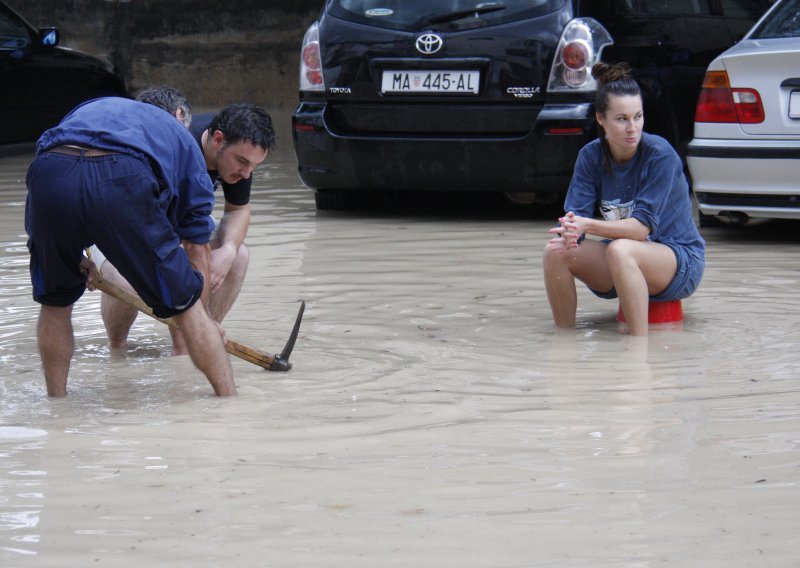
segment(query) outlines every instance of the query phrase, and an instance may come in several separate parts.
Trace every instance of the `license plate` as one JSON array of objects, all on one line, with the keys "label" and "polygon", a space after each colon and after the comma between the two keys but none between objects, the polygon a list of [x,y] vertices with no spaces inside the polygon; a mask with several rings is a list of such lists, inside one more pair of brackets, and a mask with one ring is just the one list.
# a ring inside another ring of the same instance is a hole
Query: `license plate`
[{"label": "license plate", "polygon": [[795,91],[790,94],[789,109],[789,117],[795,119],[800,119],[800,91]]},{"label": "license plate", "polygon": [[480,71],[416,70],[384,70],[382,80],[382,93],[437,93],[460,94],[478,94]]}]

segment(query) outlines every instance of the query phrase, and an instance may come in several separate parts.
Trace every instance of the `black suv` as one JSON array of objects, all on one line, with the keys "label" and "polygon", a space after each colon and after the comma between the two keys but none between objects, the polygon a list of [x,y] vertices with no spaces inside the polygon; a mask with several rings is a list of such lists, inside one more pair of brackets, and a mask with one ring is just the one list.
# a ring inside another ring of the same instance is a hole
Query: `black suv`
[{"label": "black suv", "polygon": [[741,37],[770,5],[766,0],[327,0],[317,21],[308,28],[302,47],[300,75],[300,101],[293,115],[293,136],[301,180],[314,190],[318,209],[346,208],[350,190],[501,191],[516,200],[552,202],[565,194],[578,150],[596,135],[592,101],[596,86],[589,69],[598,61],[627,61],[633,66],[644,91],[646,130],[665,136],[680,152],[691,135],[694,109],[707,64]]}]

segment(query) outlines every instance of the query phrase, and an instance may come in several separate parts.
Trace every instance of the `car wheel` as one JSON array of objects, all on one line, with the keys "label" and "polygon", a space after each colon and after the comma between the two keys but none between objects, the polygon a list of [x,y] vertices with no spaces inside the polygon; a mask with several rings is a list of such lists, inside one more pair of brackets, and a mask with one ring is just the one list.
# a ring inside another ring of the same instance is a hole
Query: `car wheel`
[{"label": "car wheel", "polygon": [[726,223],[717,217],[712,215],[709,215],[698,212],[698,223],[700,228],[718,228],[726,226]]},{"label": "car wheel", "polygon": [[562,200],[564,196],[562,194],[547,192],[543,193],[525,192],[503,192],[506,200],[515,205],[531,206],[536,205],[547,206],[552,205]]},{"label": "car wheel", "polygon": [[504,192],[505,198],[511,203],[516,205],[531,206],[535,203],[537,198],[537,194],[532,192]]},{"label": "car wheel", "polygon": [[350,209],[353,205],[353,200],[350,192],[341,190],[316,189],[314,195],[317,210],[329,210],[338,211]]}]

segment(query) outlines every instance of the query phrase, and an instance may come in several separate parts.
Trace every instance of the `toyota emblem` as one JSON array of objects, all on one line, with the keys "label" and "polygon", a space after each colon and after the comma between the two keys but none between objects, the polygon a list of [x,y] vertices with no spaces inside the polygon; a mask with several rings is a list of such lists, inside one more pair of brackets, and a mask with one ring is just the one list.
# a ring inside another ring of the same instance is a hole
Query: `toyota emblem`
[{"label": "toyota emblem", "polygon": [[425,34],[418,37],[415,42],[416,48],[420,53],[428,55],[438,52],[443,46],[443,39],[439,35],[430,33],[429,34]]}]

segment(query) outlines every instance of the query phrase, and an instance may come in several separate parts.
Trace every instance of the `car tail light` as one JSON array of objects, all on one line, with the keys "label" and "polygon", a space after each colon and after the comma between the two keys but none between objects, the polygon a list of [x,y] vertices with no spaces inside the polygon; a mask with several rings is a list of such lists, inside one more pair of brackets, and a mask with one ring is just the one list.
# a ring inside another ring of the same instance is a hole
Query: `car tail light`
[{"label": "car tail light", "polygon": [[596,89],[596,82],[591,75],[591,67],[600,60],[600,54],[605,46],[613,44],[613,40],[607,30],[598,22],[591,18],[579,18],[570,21],[565,27],[557,47],[551,70],[547,89],[551,92],[589,92]]},{"label": "car tail light", "polygon": [[318,25],[315,23],[308,28],[303,41],[301,53],[300,70],[300,91],[325,91],[324,79],[322,71],[321,55],[319,41]]},{"label": "car tail light", "polygon": [[758,90],[746,88],[731,88],[728,76],[726,71],[708,71],[705,75],[695,114],[695,122],[718,123],[756,124],[764,121],[765,117],[763,106]]}]

